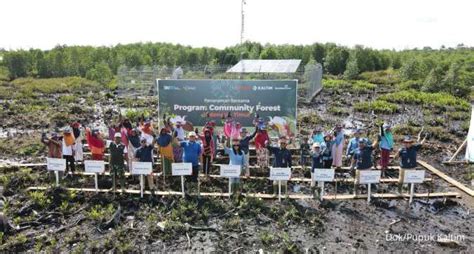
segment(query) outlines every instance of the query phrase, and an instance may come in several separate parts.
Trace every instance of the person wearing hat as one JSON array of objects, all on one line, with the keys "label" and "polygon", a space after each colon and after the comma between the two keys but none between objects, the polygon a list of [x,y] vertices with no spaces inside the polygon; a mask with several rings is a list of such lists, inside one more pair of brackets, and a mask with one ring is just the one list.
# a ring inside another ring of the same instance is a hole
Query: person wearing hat
[{"label": "person wearing hat", "polygon": [[395,156],[395,158],[400,158],[400,167],[403,169],[415,169],[417,166],[417,153],[424,143],[425,143],[427,137],[426,135],[420,143],[420,141],[421,135],[419,135],[417,142],[417,143],[410,137],[412,136],[405,136],[404,140],[403,141],[403,146]]},{"label": "person wearing hat", "polygon": [[322,131],[321,127],[317,127],[317,129],[316,127],[314,131],[313,129],[312,138],[312,142],[315,143],[320,143],[324,142],[324,135]]},{"label": "person wearing hat", "polygon": [[362,138],[361,137],[362,131],[361,129],[357,129],[354,133],[354,137],[351,139],[350,140],[347,146],[346,152],[346,156],[349,160],[350,161],[355,151],[358,147],[359,146],[359,142]]},{"label": "person wearing hat", "polygon": [[370,169],[373,167],[372,154],[373,151],[376,146],[377,148],[378,140],[376,140],[373,144],[369,145],[368,140],[360,138],[358,142],[358,147],[354,152],[351,163],[351,169],[364,170]]},{"label": "person wearing hat", "polygon": [[57,132],[52,132],[50,138],[48,138],[44,132],[41,137],[41,142],[47,146],[48,146],[48,158],[62,158],[62,143],[61,139],[58,135]]},{"label": "person wearing hat", "polygon": [[332,136],[330,132],[327,132],[324,137],[324,141],[321,143],[320,143],[322,154],[323,164],[323,168],[331,168],[333,162],[332,155],[332,148],[334,141],[332,140]]},{"label": "person wearing hat", "polygon": [[119,177],[120,179],[120,184],[122,192],[124,192],[125,186],[125,146],[122,142],[122,137],[120,132],[116,132],[114,135],[114,141],[110,143],[109,148],[110,155],[109,160],[110,169],[112,176],[112,183],[114,195],[116,190],[116,178]]},{"label": "person wearing hat", "polygon": [[[240,166],[241,170],[241,175],[245,164],[245,157],[244,153],[241,148],[241,143],[239,139],[233,139],[232,142],[232,147],[230,147],[230,139],[227,139],[226,145],[224,148],[225,153],[229,156],[229,165],[236,165]],[[236,191],[240,189],[240,178],[230,178],[229,180],[231,184],[231,188],[233,191],[233,193],[238,192]]]},{"label": "person wearing hat", "polygon": [[332,154],[333,160],[332,166],[338,168],[340,168],[342,165],[343,148],[344,144],[344,135],[343,128],[341,124],[337,124],[335,128],[334,135],[334,141],[331,154]]},{"label": "person wearing hat", "polygon": [[[156,139],[153,139],[152,143],[150,144],[149,145],[148,140],[146,137],[142,136],[140,140],[140,144],[141,144],[140,148],[137,149],[135,153],[135,158],[140,162],[148,162],[152,163],[154,162],[153,157],[153,150],[155,143]],[[153,174],[151,174],[147,176],[147,179],[149,188],[153,195],[155,187],[154,183]]]},{"label": "person wearing hat", "polygon": [[390,160],[390,154],[393,149],[394,145],[393,135],[392,134],[390,125],[386,123],[384,123],[380,128],[380,137],[379,135],[380,147],[381,155],[380,164],[383,177],[385,174],[385,172],[388,168]]},{"label": "person wearing hat", "polygon": [[200,144],[197,141],[197,136],[195,132],[192,131],[188,133],[188,139],[189,140],[180,142],[180,147],[184,148],[183,149],[183,161],[186,163],[192,163],[192,173],[191,180],[192,182],[196,182],[198,181],[199,171],[199,161],[201,157],[202,153],[202,149]]},{"label": "person wearing hat", "polygon": [[168,129],[166,128],[162,128],[156,142],[158,145],[158,149],[161,159],[162,166],[164,175],[166,176],[170,176],[172,171],[171,167],[174,160],[173,156],[173,152],[172,141],[173,137],[170,134]]},{"label": "person wearing hat", "polygon": [[[317,142],[316,142],[312,144],[312,149],[310,153],[312,161],[311,170],[311,174],[313,174],[315,170],[316,169],[320,169],[324,168],[323,159],[323,154],[321,148],[321,144]],[[312,184],[314,184],[313,181]]]},{"label": "person wearing hat", "polygon": [[[273,162],[272,167],[283,168],[291,168],[292,166],[292,157],[291,153],[287,148],[288,140],[284,137],[280,137],[279,142],[279,147],[274,147],[267,143],[267,148],[270,152],[270,154],[273,154],[275,158],[274,158]],[[282,186],[284,186],[284,193],[286,193],[287,189],[287,181],[282,181]],[[278,193],[276,192],[278,185],[277,187],[278,182],[274,180],[273,185],[275,193]]]},{"label": "person wearing hat", "polygon": [[102,138],[98,129],[94,128],[91,132],[90,128],[86,128],[86,140],[87,142],[92,155],[92,160],[104,160],[105,143],[106,143]]},{"label": "person wearing hat", "polygon": [[80,122],[73,122],[75,123],[71,124],[72,131],[75,141],[74,152],[75,150],[74,157],[75,161],[83,161],[83,141],[84,137]]},{"label": "person wearing hat", "polygon": [[246,128],[242,128],[240,131],[240,148],[244,154],[245,160],[244,166],[245,174],[246,176],[250,176],[249,163],[250,154],[249,153],[249,144],[252,139],[256,136],[258,130],[257,126],[254,132],[250,135],[248,135],[248,132]]},{"label": "person wearing hat", "polygon": [[74,148],[75,144],[75,139],[71,129],[68,125],[63,131],[62,150],[63,159],[67,160],[66,161],[66,163],[65,178],[70,172],[74,172],[75,170]]},{"label": "person wearing hat", "polygon": [[267,142],[269,142],[269,137],[267,132],[266,127],[263,123],[259,122],[257,126],[258,130],[256,135],[255,138],[255,143],[257,158],[257,165],[261,168],[259,169],[264,169],[268,167],[268,153],[266,147]]}]

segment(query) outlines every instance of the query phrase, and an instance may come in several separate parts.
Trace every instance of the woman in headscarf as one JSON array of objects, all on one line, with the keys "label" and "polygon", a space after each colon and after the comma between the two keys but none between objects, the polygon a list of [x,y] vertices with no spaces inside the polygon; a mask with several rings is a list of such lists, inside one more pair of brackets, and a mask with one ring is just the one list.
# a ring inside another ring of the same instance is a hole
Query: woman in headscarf
[{"label": "woman in headscarf", "polygon": [[332,147],[332,153],[333,161],[332,166],[338,168],[342,167],[343,150],[344,142],[344,135],[342,125],[338,124],[337,124],[335,128],[334,135],[334,143]]},{"label": "woman in headscarf", "polygon": [[64,173],[68,174],[70,172],[74,172],[75,170],[74,149],[75,143],[75,139],[71,129],[68,125],[64,130],[63,133],[62,153],[63,157],[66,161],[66,172]]},{"label": "woman in headscarf", "polygon": [[136,150],[141,147],[140,140],[140,133],[138,129],[139,128],[136,128],[131,130],[129,135],[128,136],[128,144],[127,149],[128,163],[129,161],[128,167],[130,172],[131,172],[132,166],[131,164],[135,157]]},{"label": "woman in headscarf", "polygon": [[382,175],[385,176],[385,172],[388,168],[390,159],[390,154],[393,149],[394,145],[394,143],[393,136],[391,130],[391,126],[386,123],[381,126],[380,127],[380,136],[379,138],[380,142],[381,158],[380,163],[382,171]]},{"label": "woman in headscarf", "polygon": [[269,140],[269,137],[266,128],[265,124],[263,122],[259,122],[257,125],[258,130],[254,140],[255,140],[255,144],[257,157],[257,165],[262,169],[267,168],[268,166],[268,154],[266,146],[266,144]]},{"label": "woman in headscarf", "polygon": [[215,149],[214,142],[211,130],[208,128],[204,128],[203,133],[204,131],[204,135],[199,135],[200,140],[201,139],[203,147],[202,159],[203,165],[203,170],[204,174],[208,175],[209,173],[210,165],[211,167],[214,157],[214,153]]},{"label": "woman in headscarf", "polygon": [[75,161],[83,161],[83,143],[82,145],[83,139],[83,133],[79,122],[75,122],[71,125],[75,141],[75,146],[74,148],[75,152],[74,157]]},{"label": "woman in headscarf", "polygon": [[103,139],[101,137],[98,129],[95,129],[91,131],[89,127],[86,130],[86,140],[89,146],[92,156],[92,160],[104,160],[105,143]]},{"label": "woman in headscarf", "polygon": [[166,128],[162,128],[159,135],[157,139],[157,141],[159,152],[161,159],[161,163],[163,168],[163,172],[165,176],[167,176],[171,175],[171,164],[172,164],[174,160],[173,155],[173,150],[172,141],[173,137],[169,134],[169,130]]}]

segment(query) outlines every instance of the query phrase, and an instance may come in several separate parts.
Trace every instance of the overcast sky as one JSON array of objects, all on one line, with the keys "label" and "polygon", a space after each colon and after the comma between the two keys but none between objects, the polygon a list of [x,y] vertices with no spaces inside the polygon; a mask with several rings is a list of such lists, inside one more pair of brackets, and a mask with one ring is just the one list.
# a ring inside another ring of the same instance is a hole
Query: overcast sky
[{"label": "overcast sky", "polygon": [[[241,0],[135,0],[131,1],[115,0],[1,0],[0,5],[0,48],[13,49],[30,47],[48,49],[58,44],[77,45],[103,45],[110,46],[120,43],[149,42],[168,42],[194,46],[209,46],[221,48],[239,43],[241,18],[240,13]],[[325,0],[246,0],[245,11],[245,40],[278,44],[310,44],[316,42],[334,42],[338,44],[350,46],[360,44],[375,48],[401,49],[428,46],[438,48],[442,45],[454,47],[460,43],[474,47],[474,0]]]}]

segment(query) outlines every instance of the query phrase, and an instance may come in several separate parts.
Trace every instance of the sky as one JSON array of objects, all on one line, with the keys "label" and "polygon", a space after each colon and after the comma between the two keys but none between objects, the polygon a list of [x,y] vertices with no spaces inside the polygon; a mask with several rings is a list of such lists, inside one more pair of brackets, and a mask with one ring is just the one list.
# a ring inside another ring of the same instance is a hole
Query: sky
[{"label": "sky", "polygon": [[[1,0],[0,5],[0,47],[5,49],[34,48],[49,49],[59,44],[104,46],[140,42],[167,42],[200,47],[205,46],[223,48],[240,43],[241,17],[241,0],[135,0],[131,1],[115,0]],[[244,40],[276,44],[306,44],[331,42],[347,46],[362,45],[379,49],[404,49],[427,46],[438,48],[442,45],[453,47],[461,43],[474,47],[474,28],[474,0],[326,0],[246,0]]]}]

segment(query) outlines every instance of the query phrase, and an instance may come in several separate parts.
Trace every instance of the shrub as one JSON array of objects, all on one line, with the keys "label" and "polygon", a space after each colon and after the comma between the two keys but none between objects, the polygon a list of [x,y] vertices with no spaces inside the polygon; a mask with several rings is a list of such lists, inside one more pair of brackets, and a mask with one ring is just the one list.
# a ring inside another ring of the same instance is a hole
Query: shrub
[{"label": "shrub", "polygon": [[446,93],[433,93],[421,92],[413,90],[409,90],[405,91],[401,91],[388,94],[379,97],[379,99],[388,101],[388,102],[409,104],[413,104],[422,105],[425,107],[432,107],[439,108],[445,110],[449,108],[453,108],[457,110],[466,112],[470,110],[471,107],[469,103],[465,100]]},{"label": "shrub", "polygon": [[400,82],[400,78],[399,77],[398,72],[392,69],[387,69],[387,70],[368,72],[364,72],[359,75],[360,78],[374,84],[395,84]]},{"label": "shrub", "polygon": [[398,106],[395,104],[382,100],[377,99],[377,100],[370,102],[359,102],[354,105],[354,109],[357,111],[370,113],[370,112],[374,111],[374,113],[390,114],[392,114],[398,111]]}]

